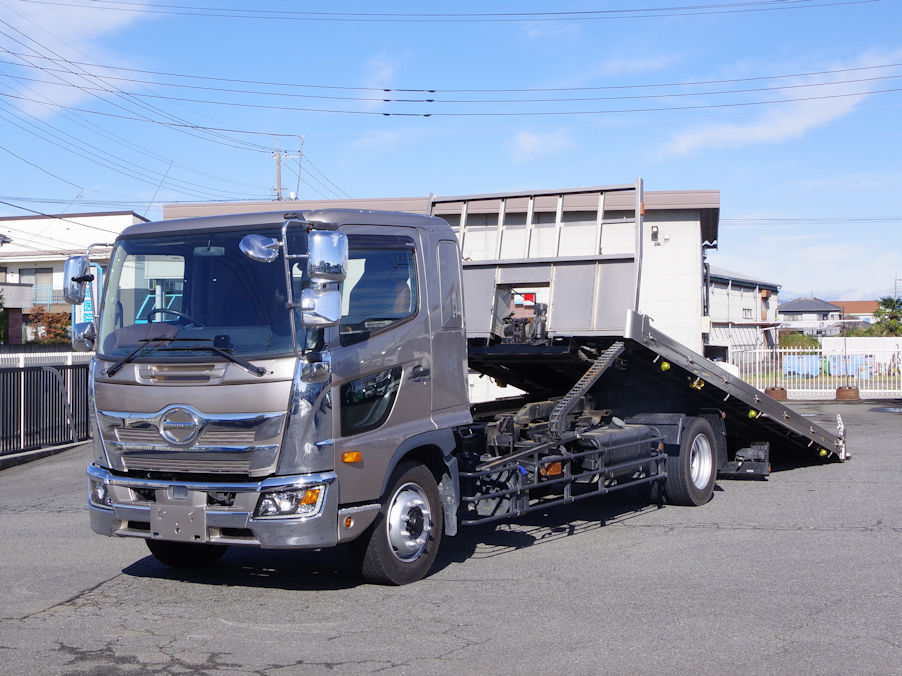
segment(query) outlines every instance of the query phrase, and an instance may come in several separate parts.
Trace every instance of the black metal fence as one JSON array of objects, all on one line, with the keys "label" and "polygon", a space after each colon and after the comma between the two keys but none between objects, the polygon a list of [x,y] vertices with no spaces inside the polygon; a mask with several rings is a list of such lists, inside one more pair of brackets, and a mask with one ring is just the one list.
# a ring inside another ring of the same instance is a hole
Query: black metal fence
[{"label": "black metal fence", "polygon": [[90,437],[88,405],[88,364],[32,366],[21,368],[0,368],[0,455],[36,449],[84,440]]}]

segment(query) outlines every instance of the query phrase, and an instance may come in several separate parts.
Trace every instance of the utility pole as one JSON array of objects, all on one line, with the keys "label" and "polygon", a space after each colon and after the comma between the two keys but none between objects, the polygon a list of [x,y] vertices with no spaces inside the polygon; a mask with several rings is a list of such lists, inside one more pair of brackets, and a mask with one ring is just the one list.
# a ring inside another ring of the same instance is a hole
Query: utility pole
[{"label": "utility pole", "polygon": [[300,146],[297,154],[290,154],[286,151],[284,152],[279,150],[279,137],[276,138],[276,150],[272,154],[276,161],[276,186],[274,190],[276,195],[275,199],[278,201],[283,201],[283,191],[281,173],[283,159],[298,158],[298,177],[297,188],[294,194],[295,198],[299,194],[301,167],[301,161],[304,137],[300,135]]},{"label": "utility pole", "polygon": [[281,166],[281,153],[279,149],[279,139],[277,136],[276,141],[276,150],[273,154],[276,160],[276,200],[281,202],[282,198]]}]

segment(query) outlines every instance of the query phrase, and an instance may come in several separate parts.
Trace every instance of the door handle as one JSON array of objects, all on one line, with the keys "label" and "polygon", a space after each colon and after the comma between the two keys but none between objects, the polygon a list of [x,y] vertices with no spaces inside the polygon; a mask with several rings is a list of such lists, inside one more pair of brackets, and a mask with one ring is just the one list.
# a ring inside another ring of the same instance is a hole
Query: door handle
[{"label": "door handle", "polygon": [[421,365],[415,365],[411,370],[410,374],[411,380],[419,381],[430,378],[430,369],[426,368]]}]

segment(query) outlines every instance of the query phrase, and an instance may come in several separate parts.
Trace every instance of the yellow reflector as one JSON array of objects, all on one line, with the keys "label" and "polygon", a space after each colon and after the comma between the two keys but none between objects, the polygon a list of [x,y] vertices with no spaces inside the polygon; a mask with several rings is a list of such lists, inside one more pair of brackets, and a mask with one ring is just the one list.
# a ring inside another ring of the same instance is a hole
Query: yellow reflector
[{"label": "yellow reflector", "polygon": [[320,488],[315,488],[306,490],[304,495],[299,504],[309,505],[310,504],[315,504],[318,500],[320,492]]},{"label": "yellow reflector", "polygon": [[351,452],[344,452],[342,455],[342,462],[350,464],[362,462],[362,453],[358,451]]},{"label": "yellow reflector", "polygon": [[819,453],[821,457],[825,457],[828,455],[828,451],[827,450],[822,448]]},{"label": "yellow reflector", "polygon": [[663,361],[660,366],[661,370],[665,372],[669,370],[671,367],[670,363],[666,361]]},{"label": "yellow reflector", "polygon": [[749,409],[748,417],[752,419],[758,417],[759,413],[757,410],[751,409],[750,411]]}]

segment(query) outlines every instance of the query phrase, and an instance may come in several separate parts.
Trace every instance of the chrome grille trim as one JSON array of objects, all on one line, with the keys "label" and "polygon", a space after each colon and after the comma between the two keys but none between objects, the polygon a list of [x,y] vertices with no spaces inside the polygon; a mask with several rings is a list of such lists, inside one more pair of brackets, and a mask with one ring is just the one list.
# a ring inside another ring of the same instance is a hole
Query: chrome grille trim
[{"label": "chrome grille trim", "polygon": [[217,460],[213,463],[209,460],[200,460],[165,458],[135,457],[126,456],[122,459],[128,471],[167,471],[197,473],[226,474],[247,474],[250,470],[249,460]]},{"label": "chrome grille trim", "polygon": [[[287,415],[283,412],[207,414],[184,405],[171,405],[153,413],[141,413],[97,410],[99,435],[105,444],[112,468],[124,471],[162,471],[192,473],[217,473],[261,475],[275,470]],[[177,409],[182,417],[172,416]],[[174,436],[184,443],[177,444]]]}]

